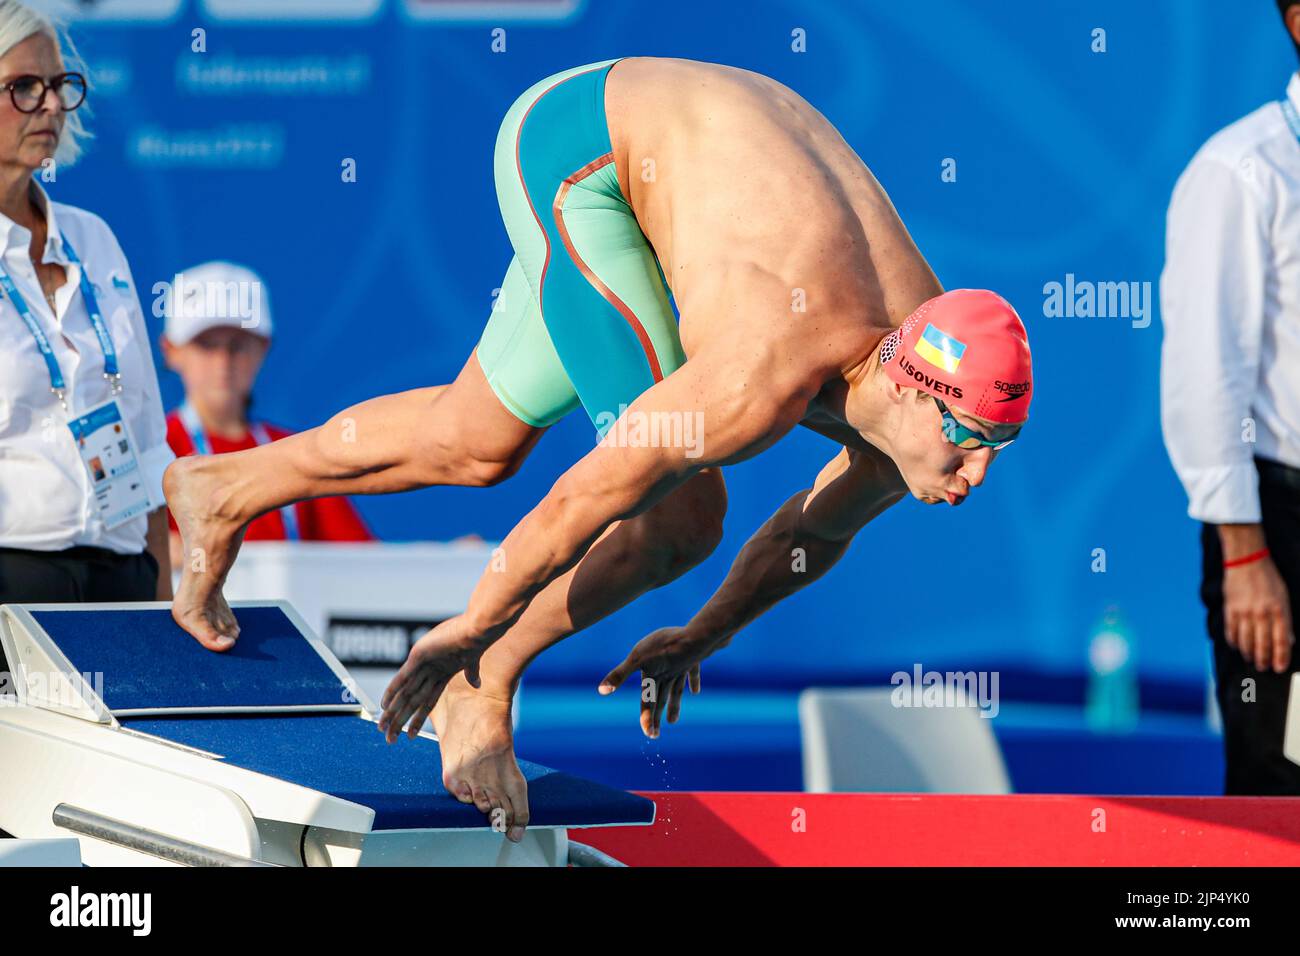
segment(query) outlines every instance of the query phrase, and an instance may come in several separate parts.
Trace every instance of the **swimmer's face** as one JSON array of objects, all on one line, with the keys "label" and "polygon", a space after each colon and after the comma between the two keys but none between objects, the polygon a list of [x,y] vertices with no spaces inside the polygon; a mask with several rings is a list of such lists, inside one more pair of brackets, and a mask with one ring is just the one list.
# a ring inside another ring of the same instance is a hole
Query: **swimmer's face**
[{"label": "swimmer's face", "polygon": [[[41,105],[30,113],[18,110],[9,91],[0,92],[0,163],[17,165],[33,170],[41,167],[42,163],[54,156],[66,119],[55,93],[47,93]],[[38,32],[14,46],[0,58],[0,83],[8,83],[22,76],[36,76],[43,79],[52,77],[65,72],[59,52],[51,38]]]},{"label": "swimmer's face", "polygon": [[[892,451],[894,460],[911,494],[923,503],[960,505],[973,488],[982,484],[992,462],[999,452],[988,446],[966,449],[957,446],[944,435],[942,415],[932,396],[914,389],[902,389],[899,428]],[[960,424],[986,437],[992,437],[996,426],[950,405],[947,409]]]},{"label": "swimmer's face", "polygon": [[163,347],[166,363],[182,377],[187,397],[209,409],[229,414],[242,413],[268,348],[268,340],[238,327],[219,327],[206,330],[184,345],[174,345],[164,338]]}]

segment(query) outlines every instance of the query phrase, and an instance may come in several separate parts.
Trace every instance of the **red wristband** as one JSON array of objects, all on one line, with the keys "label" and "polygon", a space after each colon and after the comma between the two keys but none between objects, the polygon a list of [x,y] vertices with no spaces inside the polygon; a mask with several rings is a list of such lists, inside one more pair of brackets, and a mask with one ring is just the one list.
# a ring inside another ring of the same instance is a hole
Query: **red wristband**
[{"label": "red wristband", "polygon": [[1270,553],[1268,548],[1264,548],[1260,550],[1231,560],[1225,560],[1222,566],[1226,569],[1253,563],[1269,556]]}]

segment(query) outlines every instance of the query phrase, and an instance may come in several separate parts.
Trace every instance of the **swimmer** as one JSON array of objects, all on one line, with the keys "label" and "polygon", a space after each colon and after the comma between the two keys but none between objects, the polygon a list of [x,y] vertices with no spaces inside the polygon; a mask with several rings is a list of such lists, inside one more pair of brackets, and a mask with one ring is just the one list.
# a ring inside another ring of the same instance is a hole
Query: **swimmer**
[{"label": "swimmer", "polygon": [[[994,459],[1026,421],[1033,388],[1026,330],[1010,305],[989,290],[944,291],[872,173],[828,121],[796,93],[768,77],[736,68],[679,59],[632,57],[574,68],[539,81],[510,107],[496,141],[494,175],[500,208],[514,253],[483,335],[454,382],[373,399],[343,411],[320,427],[248,451],[175,461],[165,475],[166,494],[189,554],[201,548],[202,570],[187,562],[172,610],[177,623],[212,651],[233,647],[239,627],[220,591],[249,520],[290,502],[324,495],[389,493],[436,485],[492,486],[512,475],[548,427],[581,404],[601,437],[509,532],[462,613],[422,636],[383,696],[380,726],[391,742],[432,720],[442,748],[444,783],[457,798],[493,815],[517,841],[528,821],[527,790],[512,749],[510,702],[523,670],[542,651],[698,565],[720,541],[727,498],[720,467],[758,455],[800,424],[842,445],[807,488],[794,494],[746,544],[721,588],[689,623],[645,637],[600,685],[605,694],[638,668],[657,690],[640,723],[653,737],[664,713],[674,721],[687,683],[698,689],[700,662],[771,605],[827,572],[865,523],[909,494],[925,503],[958,505],[983,482]],[[805,554],[806,569],[791,572],[795,549]]]}]

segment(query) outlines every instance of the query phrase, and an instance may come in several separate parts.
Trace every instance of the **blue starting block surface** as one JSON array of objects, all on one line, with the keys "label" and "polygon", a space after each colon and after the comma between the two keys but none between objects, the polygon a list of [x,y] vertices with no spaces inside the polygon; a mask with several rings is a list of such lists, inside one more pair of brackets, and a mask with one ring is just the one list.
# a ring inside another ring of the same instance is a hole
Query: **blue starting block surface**
[{"label": "blue starting block surface", "polygon": [[178,626],[166,609],[76,610],[31,610],[32,617],[48,633],[79,674],[102,675],[102,698],[110,711],[253,707],[357,707],[343,682],[280,607],[269,606],[235,608],[242,632],[234,648],[221,654],[207,650]]},{"label": "blue starting block surface", "polygon": [[[374,722],[346,714],[280,714],[269,716],[237,714],[214,717],[126,718],[121,723],[130,729],[208,751],[239,767],[276,777],[372,808],[375,812],[374,830],[418,828],[446,829],[479,828],[487,825],[484,815],[471,804],[461,804],[442,785],[440,752],[435,740],[401,737],[390,746]],[[531,826],[581,826],[653,823],[654,804],[646,799],[521,760],[518,764],[528,783]]]},{"label": "blue starting block surface", "polygon": [[[28,611],[79,674],[102,675],[102,699],[124,728],[209,752],[231,764],[373,808],[375,830],[483,828],[488,821],[472,804],[461,804],[443,787],[440,752],[435,740],[403,737],[389,746],[376,723],[366,718],[326,656],[279,606],[237,606],[233,609],[242,631],[233,650],[219,654],[205,649],[173,622],[168,608],[33,608]],[[547,827],[647,824],[654,821],[655,806],[650,800],[524,761],[518,761],[529,787],[531,825]]]}]

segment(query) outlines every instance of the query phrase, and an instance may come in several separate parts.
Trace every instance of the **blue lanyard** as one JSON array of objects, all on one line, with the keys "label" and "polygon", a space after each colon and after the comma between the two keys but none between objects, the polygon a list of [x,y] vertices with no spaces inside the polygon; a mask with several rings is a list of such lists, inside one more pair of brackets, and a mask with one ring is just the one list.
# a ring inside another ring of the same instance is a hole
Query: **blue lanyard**
[{"label": "blue lanyard", "polygon": [[178,415],[190,438],[196,454],[201,455],[211,455],[211,448],[204,431],[200,419],[192,405],[187,401],[178,409]]},{"label": "blue lanyard", "polygon": [[[70,262],[80,268],[80,287],[85,305],[104,356],[104,377],[109,380],[114,395],[120,393],[122,389],[115,348],[105,323],[86,271],[66,237],[61,234],[60,238],[66,255]],[[66,384],[51,345],[25,300],[8,274],[0,264],[0,285],[13,304],[34,338],[45,362],[50,377],[51,387],[66,412]]]},{"label": "blue lanyard", "polygon": [[[178,411],[178,415],[190,438],[196,454],[203,455],[212,454],[211,447],[197,412],[187,400]],[[300,536],[296,513],[293,505],[289,504],[280,509],[285,531],[286,540],[299,540]],[[255,444],[260,445],[270,444],[272,440],[269,434],[261,423],[251,423],[250,428]]]},{"label": "blue lanyard", "polygon": [[1300,141],[1300,114],[1298,114],[1296,108],[1288,97],[1284,97],[1280,102],[1283,113],[1291,130],[1296,138]]}]

